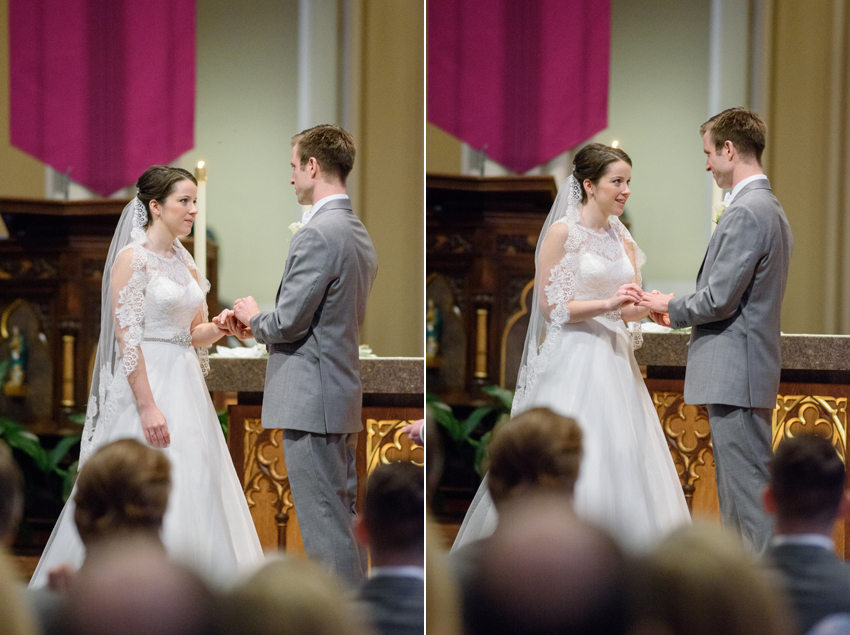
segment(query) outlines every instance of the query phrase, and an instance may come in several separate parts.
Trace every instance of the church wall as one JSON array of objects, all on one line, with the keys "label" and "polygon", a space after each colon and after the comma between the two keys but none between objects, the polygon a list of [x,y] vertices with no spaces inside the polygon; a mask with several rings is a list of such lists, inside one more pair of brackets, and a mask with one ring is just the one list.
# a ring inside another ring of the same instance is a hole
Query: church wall
[{"label": "church wall", "polygon": [[291,237],[287,226],[302,215],[290,182],[291,136],[298,131],[297,106],[298,0],[260,0],[248,3],[234,3],[227,0],[197,0],[197,74],[195,148],[179,160],[182,167],[193,170],[199,159],[207,162],[207,192],[208,227],[215,233],[219,246],[219,295],[223,304],[231,304],[237,298],[252,294],[264,310],[273,308]]},{"label": "church wall", "polygon": [[[846,267],[850,245],[850,196],[847,184],[850,176],[850,100],[847,93],[850,80],[850,2],[846,0],[818,3],[770,2],[772,45],[769,56],[766,102],[769,106],[769,136],[766,158],[772,186],[788,217],[794,236],[794,248],[782,316],[782,331],[794,333],[850,333],[850,313],[846,309],[850,295],[850,278],[841,275],[842,264]],[[835,306],[840,303],[844,305],[843,313]]]},{"label": "church wall", "polygon": [[370,297],[361,341],[370,345],[378,355],[422,356],[424,341],[424,177],[424,71],[423,62],[424,40],[424,9],[421,3],[392,0],[363,0],[363,58],[359,160],[361,165],[360,188],[361,216],[369,231],[377,251],[379,262],[378,275]]}]

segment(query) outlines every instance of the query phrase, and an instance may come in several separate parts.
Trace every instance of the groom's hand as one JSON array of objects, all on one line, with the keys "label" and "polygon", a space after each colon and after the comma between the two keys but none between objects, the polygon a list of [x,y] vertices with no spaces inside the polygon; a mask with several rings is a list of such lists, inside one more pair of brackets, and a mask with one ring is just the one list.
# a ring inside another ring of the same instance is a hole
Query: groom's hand
[{"label": "groom's hand", "polygon": [[655,290],[651,293],[642,292],[642,300],[639,304],[639,306],[649,308],[651,313],[668,313],[668,308],[669,302],[676,294],[663,294]]},{"label": "groom's hand", "polygon": [[247,327],[250,323],[251,318],[260,312],[259,306],[251,295],[247,297],[235,301],[233,311],[237,320]]}]

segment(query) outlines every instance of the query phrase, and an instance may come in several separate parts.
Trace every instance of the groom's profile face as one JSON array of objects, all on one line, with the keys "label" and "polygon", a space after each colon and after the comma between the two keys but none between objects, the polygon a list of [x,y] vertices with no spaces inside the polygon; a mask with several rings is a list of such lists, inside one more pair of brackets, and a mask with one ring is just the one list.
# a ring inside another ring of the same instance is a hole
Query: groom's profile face
[{"label": "groom's profile face", "polygon": [[298,203],[302,205],[313,205],[313,184],[307,169],[308,165],[301,165],[300,153],[298,143],[292,149],[291,165],[293,172],[291,179],[291,183],[295,188],[295,192]]},{"label": "groom's profile face", "polygon": [[728,188],[732,186],[732,167],[726,155],[723,151],[717,152],[714,142],[711,137],[711,128],[705,132],[703,139],[704,144],[703,148],[706,155],[706,170],[711,172],[716,183],[721,188]]}]

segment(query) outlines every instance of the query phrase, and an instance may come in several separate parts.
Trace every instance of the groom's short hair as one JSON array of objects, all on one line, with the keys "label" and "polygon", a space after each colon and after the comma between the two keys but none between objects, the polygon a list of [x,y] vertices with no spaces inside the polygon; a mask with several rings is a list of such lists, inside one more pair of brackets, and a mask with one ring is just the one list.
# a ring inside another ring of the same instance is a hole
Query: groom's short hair
[{"label": "groom's short hair", "polygon": [[337,177],[344,185],[347,178],[353,167],[356,153],[356,149],[352,136],[340,126],[329,124],[322,124],[303,131],[292,137],[292,147],[298,146],[301,168],[305,165],[311,157],[315,158],[322,171],[329,176]]},{"label": "groom's short hair", "polygon": [[710,130],[710,137],[717,152],[721,150],[727,140],[732,142],[739,154],[745,157],[754,158],[761,166],[761,158],[765,146],[766,126],[757,114],[745,108],[739,107],[725,110],[711,118],[700,126],[700,133],[703,137]]}]

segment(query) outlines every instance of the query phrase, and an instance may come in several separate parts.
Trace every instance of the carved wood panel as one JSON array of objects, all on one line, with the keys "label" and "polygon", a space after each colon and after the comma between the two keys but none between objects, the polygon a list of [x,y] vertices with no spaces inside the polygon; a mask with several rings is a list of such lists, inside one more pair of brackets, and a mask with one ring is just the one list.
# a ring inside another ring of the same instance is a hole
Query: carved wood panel
[{"label": "carved wood panel", "polygon": [[[652,397],[690,508],[694,517],[712,518],[719,522],[719,505],[717,497],[714,465],[707,411],[704,406],[685,405],[683,397],[684,381],[648,379],[646,383]],[[794,384],[782,383],[772,419],[772,438],[774,450],[784,439],[803,434],[817,434],[831,440],[837,452],[847,465],[847,406],[850,395],[850,385]],[[850,525],[847,521],[838,521],[833,535],[838,553],[850,559],[850,542],[847,538]]]},{"label": "carved wood panel", "polygon": [[[261,405],[238,405],[229,407],[229,431],[228,446],[262,545],[265,550],[281,549],[286,551],[303,553],[304,549],[293,500],[282,447],[282,430],[262,428]],[[425,416],[422,408],[373,408],[363,407],[364,428],[358,440],[357,455],[358,490],[357,511],[361,509],[367,476],[379,465],[402,461],[410,461],[417,465],[424,465],[424,448],[412,442],[400,429],[410,422]]]}]

